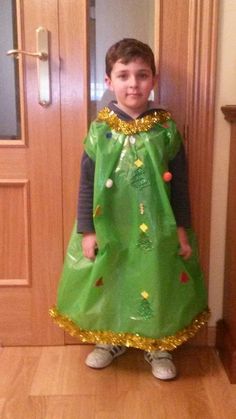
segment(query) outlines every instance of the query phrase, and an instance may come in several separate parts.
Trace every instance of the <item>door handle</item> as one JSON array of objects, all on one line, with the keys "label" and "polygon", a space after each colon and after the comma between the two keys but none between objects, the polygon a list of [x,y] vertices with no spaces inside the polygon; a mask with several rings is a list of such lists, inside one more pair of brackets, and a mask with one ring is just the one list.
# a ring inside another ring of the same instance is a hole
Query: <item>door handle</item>
[{"label": "door handle", "polygon": [[7,55],[12,55],[16,58],[18,58],[20,54],[33,57],[37,59],[38,88],[38,101],[40,105],[46,107],[50,105],[51,101],[50,71],[49,50],[49,36],[48,31],[45,27],[40,27],[36,29],[36,52],[30,52],[18,49],[12,49],[6,52]]},{"label": "door handle", "polygon": [[17,59],[20,54],[25,55],[32,56],[40,59],[41,60],[47,60],[48,58],[48,54],[44,52],[35,52],[35,53],[17,49],[12,49],[7,51],[6,55],[15,55],[15,56]]}]

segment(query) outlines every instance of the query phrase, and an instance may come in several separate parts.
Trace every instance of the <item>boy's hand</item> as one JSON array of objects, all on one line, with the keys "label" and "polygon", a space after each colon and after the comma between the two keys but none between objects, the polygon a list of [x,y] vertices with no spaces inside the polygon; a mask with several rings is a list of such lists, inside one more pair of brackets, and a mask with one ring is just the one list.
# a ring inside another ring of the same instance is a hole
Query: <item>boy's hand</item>
[{"label": "boy's hand", "polygon": [[189,243],[187,235],[185,230],[183,227],[179,227],[178,226],[177,231],[180,247],[180,251],[179,253],[183,258],[185,260],[189,259],[192,253],[192,249]]},{"label": "boy's hand", "polygon": [[89,259],[94,260],[96,255],[95,254],[95,250],[97,247],[97,243],[96,234],[94,233],[83,233],[82,244],[82,249],[84,257],[85,257]]}]

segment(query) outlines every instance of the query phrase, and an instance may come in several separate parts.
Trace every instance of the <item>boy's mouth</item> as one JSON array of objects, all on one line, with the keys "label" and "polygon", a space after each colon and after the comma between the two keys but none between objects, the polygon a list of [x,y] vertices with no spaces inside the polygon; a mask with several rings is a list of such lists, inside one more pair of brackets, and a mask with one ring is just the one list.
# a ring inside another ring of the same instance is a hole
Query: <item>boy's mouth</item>
[{"label": "boy's mouth", "polygon": [[138,97],[142,95],[139,93],[128,93],[127,96],[136,97]]}]

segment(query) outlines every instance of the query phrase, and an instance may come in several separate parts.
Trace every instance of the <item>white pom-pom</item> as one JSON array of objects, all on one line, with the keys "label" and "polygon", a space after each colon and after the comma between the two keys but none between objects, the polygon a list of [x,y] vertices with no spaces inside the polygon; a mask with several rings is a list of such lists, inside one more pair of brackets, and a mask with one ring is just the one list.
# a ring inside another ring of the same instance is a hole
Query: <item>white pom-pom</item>
[{"label": "white pom-pom", "polygon": [[112,179],[108,179],[106,182],[106,186],[107,188],[111,188],[113,186],[113,182]]}]

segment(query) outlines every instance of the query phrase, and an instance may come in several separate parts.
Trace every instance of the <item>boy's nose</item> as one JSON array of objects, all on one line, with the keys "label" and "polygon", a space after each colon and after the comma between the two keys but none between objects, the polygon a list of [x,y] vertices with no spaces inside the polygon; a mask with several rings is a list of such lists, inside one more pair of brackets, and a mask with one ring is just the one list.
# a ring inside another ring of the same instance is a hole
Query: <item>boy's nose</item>
[{"label": "boy's nose", "polygon": [[137,86],[137,78],[135,76],[131,76],[133,77],[130,77],[130,86],[133,87]]}]

